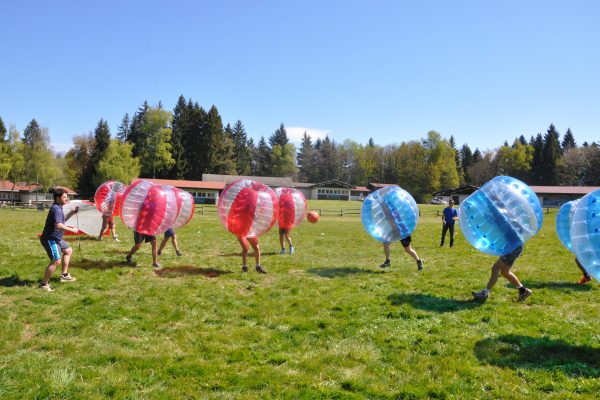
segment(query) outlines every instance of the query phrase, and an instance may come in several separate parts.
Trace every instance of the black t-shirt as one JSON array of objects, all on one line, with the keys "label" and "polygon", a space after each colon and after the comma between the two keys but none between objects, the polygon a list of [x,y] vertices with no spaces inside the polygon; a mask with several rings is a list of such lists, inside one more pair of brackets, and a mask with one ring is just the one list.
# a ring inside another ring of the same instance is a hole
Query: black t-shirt
[{"label": "black t-shirt", "polygon": [[55,227],[57,223],[65,223],[65,219],[63,209],[61,205],[54,203],[50,208],[47,216],[43,232],[41,238],[47,240],[55,240],[59,241],[63,238],[64,231]]}]

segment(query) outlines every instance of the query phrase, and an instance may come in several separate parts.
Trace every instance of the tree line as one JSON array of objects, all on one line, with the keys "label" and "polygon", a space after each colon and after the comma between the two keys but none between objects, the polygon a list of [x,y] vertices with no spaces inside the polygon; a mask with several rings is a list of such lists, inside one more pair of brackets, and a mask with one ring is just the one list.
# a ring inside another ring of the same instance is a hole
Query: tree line
[{"label": "tree line", "polygon": [[33,118],[21,134],[13,124],[8,130],[0,117],[0,179],[16,182],[37,182],[45,188],[57,184],[71,187],[84,196],[90,197],[101,182],[111,179],[129,183],[134,177],[194,180],[201,180],[203,173],[238,175],[271,176],[289,176],[300,182],[321,182],[335,179],[354,185],[365,185],[370,182],[395,183],[412,193],[418,201],[426,201],[435,191],[466,185],[480,185],[496,175],[511,175],[533,185],[600,185],[600,151],[598,143],[583,143],[579,147],[570,129],[561,137],[552,123],[544,134],[538,133],[527,139],[522,135],[494,149],[482,152],[476,147],[473,151],[467,143],[458,148],[452,135],[447,140],[437,131],[429,131],[425,138],[386,145],[376,144],[372,138],[364,145],[350,139],[338,142],[327,137],[313,139],[306,131],[298,149],[289,139],[283,122],[266,140],[263,135],[257,143],[248,135],[241,120],[224,125],[216,105],[207,110],[195,102],[180,96],[172,112],[164,109],[162,103],[152,107],[145,101],[132,115],[125,114],[113,138],[106,120],[101,119],[93,131],[73,137],[73,147],[64,155],[52,151],[48,130]]}]

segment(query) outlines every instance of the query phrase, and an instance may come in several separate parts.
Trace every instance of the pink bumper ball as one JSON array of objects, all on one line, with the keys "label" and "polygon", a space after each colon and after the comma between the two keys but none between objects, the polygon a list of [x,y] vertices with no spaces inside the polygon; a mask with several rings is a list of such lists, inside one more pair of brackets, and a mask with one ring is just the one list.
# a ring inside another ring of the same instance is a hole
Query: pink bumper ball
[{"label": "pink bumper ball", "polygon": [[275,191],[278,199],[279,205],[278,224],[280,228],[287,229],[293,228],[299,225],[305,217],[307,212],[307,202],[303,194],[299,190],[290,188],[276,188]]},{"label": "pink bumper ball", "polygon": [[226,187],[219,198],[218,209],[221,221],[225,228],[235,235],[241,237],[257,237],[267,232],[276,222],[278,215],[278,202],[275,192],[269,187],[261,183],[252,180],[242,179],[233,182]]},{"label": "pink bumper ball", "polygon": [[98,187],[95,193],[94,200],[96,207],[104,216],[118,216],[120,211],[117,204],[120,204],[120,200],[127,187],[120,182],[111,180],[106,182],[105,182]]},{"label": "pink bumper ball", "polygon": [[121,218],[124,224],[129,228],[146,235],[157,235],[173,227],[178,212],[176,196],[174,190],[150,182],[145,180],[135,180],[128,188],[123,195],[121,210]]},{"label": "pink bumper ball", "polygon": [[195,207],[194,198],[191,193],[174,187],[170,187],[173,189],[176,199],[178,212],[174,223],[173,228],[176,229],[186,224],[190,221],[194,214]]}]

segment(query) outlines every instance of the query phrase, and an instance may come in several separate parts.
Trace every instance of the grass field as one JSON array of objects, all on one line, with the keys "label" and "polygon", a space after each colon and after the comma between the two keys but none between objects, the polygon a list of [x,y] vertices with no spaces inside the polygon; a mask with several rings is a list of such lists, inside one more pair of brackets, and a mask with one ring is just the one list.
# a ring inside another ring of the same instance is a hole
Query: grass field
[{"label": "grass field", "polygon": [[197,213],[191,223],[177,232],[184,257],[176,257],[170,243],[160,260],[164,270],[152,270],[149,244],[135,255],[136,267],[127,266],[123,258],[133,243],[132,234],[118,221],[122,242],[69,239],[75,251],[70,269],[77,282],[60,284],[56,278],[51,282],[56,291],[48,293],[35,289],[48,260],[35,234],[42,232],[46,211],[0,209],[0,399],[111,399],[364,399],[521,399],[597,399],[600,392],[600,324],[598,309],[600,290],[595,282],[582,287],[575,284],[580,276],[571,254],[558,242],[554,228],[555,211],[545,215],[543,230],[529,242],[513,270],[534,293],[525,303],[516,303],[517,291],[501,279],[486,303],[472,302],[471,291],[484,287],[494,258],[475,251],[458,233],[454,250],[438,248],[441,223],[435,212],[444,206],[420,206],[423,213],[413,237],[413,246],[426,263],[422,272],[397,244],[392,245],[392,268],[382,271],[378,266],[383,260],[382,247],[364,232],[358,214],[335,215],[343,207],[360,208],[360,203],[311,201],[310,206],[324,212],[318,224],[304,223],[292,232],[297,253],[280,255],[276,228],[260,239],[266,275],[240,272],[239,246],[235,238],[223,229],[212,207]]}]

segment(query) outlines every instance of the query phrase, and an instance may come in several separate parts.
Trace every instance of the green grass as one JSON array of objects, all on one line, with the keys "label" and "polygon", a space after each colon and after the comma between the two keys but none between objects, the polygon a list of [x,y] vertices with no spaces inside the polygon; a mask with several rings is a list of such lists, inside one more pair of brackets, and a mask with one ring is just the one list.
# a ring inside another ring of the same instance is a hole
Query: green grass
[{"label": "green grass", "polygon": [[442,206],[419,206],[424,211],[413,237],[413,246],[426,263],[421,273],[397,243],[392,246],[392,268],[384,271],[377,267],[383,260],[382,246],[365,234],[358,215],[336,216],[335,210],[361,207],[358,203],[312,201],[309,207],[325,211],[318,224],[304,223],[292,232],[297,254],[280,255],[276,228],[260,239],[266,275],[241,273],[238,241],[222,228],[213,209],[207,208],[177,233],[184,256],[178,259],[170,246],[160,260],[165,269],[159,273],[151,268],[150,246],[146,244],[134,258],[138,267],[128,267],[123,260],[133,241],[132,234],[117,221],[122,242],[74,240],[71,273],[79,280],[65,285],[53,279],[54,293],[46,293],[35,289],[48,260],[36,236],[42,229],[46,212],[0,209],[0,399],[48,398],[109,399],[265,399],[441,399],[596,398],[600,392],[599,291],[595,282],[583,287],[574,284],[581,277],[571,255],[559,242],[554,232],[555,213],[546,214],[543,230],[529,242],[513,270],[534,293],[525,304],[516,303],[517,291],[501,279],[486,304],[472,302],[470,291],[484,287],[494,258],[475,251],[458,233],[455,249],[438,249],[441,221],[433,212]]}]

